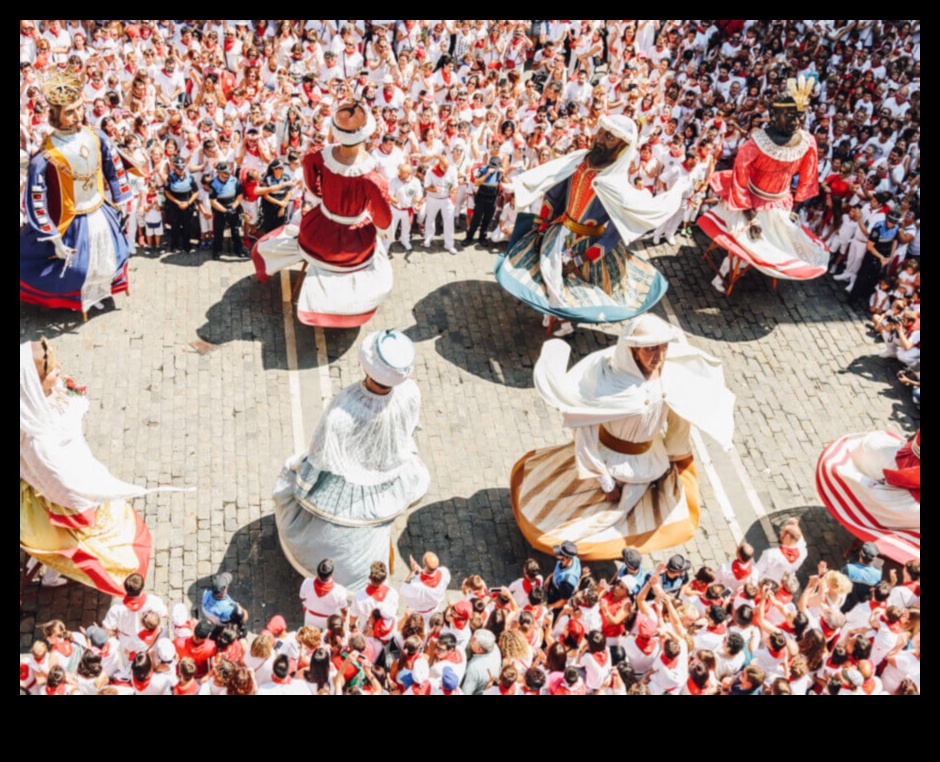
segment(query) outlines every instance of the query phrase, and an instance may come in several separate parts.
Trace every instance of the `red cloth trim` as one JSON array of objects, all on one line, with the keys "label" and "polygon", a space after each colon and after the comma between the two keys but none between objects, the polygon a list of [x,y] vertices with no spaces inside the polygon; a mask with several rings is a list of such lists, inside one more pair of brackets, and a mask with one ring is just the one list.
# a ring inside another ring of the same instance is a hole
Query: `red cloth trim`
[{"label": "red cloth trim", "polygon": [[360,326],[368,322],[375,315],[375,310],[357,315],[335,315],[307,312],[297,310],[297,317],[300,322],[306,325],[318,326],[328,328],[351,328]]},{"label": "red cloth trim", "polygon": [[829,445],[822,453],[817,464],[816,475],[817,492],[831,514],[846,530],[863,541],[872,541],[878,548],[880,553],[902,564],[910,560],[920,560],[920,531],[888,530],[879,526],[863,508],[835,469],[848,463],[850,455],[845,447],[846,437]]}]

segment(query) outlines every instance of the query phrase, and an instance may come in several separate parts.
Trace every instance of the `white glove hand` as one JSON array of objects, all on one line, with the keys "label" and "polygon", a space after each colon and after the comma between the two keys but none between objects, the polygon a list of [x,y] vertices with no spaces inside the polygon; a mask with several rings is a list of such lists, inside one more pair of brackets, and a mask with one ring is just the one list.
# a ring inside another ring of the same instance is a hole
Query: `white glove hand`
[{"label": "white glove hand", "polygon": [[69,261],[76,250],[65,245],[60,233],[53,236],[38,238],[37,241],[52,241],[55,249],[55,255],[57,258]]},{"label": "white glove hand", "polygon": [[605,474],[598,478],[602,490],[606,493],[612,492],[616,486],[616,482],[610,474]]}]

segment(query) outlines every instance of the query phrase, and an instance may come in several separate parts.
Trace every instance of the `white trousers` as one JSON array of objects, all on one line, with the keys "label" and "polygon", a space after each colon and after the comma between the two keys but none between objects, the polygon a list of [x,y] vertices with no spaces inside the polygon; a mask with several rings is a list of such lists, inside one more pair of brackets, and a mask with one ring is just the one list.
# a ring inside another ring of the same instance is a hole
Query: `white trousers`
[{"label": "white trousers", "polygon": [[441,199],[428,196],[426,203],[425,236],[425,245],[429,246],[434,233],[435,224],[438,213],[442,216],[444,231],[444,248],[454,248],[454,219],[455,205],[450,198]]},{"label": "white trousers", "polygon": [[394,243],[399,225],[401,226],[401,232],[400,241],[405,247],[410,247],[411,217],[409,210],[402,210],[392,206],[392,222],[389,234],[389,241]]}]

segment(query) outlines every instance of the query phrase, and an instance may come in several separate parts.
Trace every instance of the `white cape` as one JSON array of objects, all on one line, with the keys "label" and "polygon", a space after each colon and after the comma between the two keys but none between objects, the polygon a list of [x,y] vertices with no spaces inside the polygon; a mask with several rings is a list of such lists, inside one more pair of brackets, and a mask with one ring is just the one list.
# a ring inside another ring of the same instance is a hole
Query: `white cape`
[{"label": "white cape", "polygon": [[[630,184],[627,171],[635,151],[635,142],[630,144],[617,161],[594,179],[593,187],[602,204],[621,236],[624,245],[628,245],[645,233],[667,222],[679,209],[688,182],[679,182],[669,191],[652,196],[635,188]],[[589,151],[585,149],[571,153],[522,173],[513,182],[516,208],[525,208],[538,201],[548,190],[572,176]]]},{"label": "white cape", "polygon": [[[567,371],[571,348],[566,342],[557,339],[546,342],[534,370],[535,387],[546,402],[564,414],[564,426],[573,428],[596,425],[619,419],[636,412],[642,404],[641,377],[615,369],[613,361],[618,346],[592,353]],[[734,395],[725,385],[721,363],[718,359],[686,344],[670,342],[662,373],[662,383],[667,395],[667,405],[678,415],[711,436],[726,450],[731,448],[734,431]]]}]

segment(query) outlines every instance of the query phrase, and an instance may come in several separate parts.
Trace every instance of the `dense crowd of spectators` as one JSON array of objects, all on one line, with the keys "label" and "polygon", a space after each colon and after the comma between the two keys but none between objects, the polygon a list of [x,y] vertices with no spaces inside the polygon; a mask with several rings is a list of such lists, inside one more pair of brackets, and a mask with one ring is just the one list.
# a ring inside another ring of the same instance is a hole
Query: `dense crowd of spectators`
[{"label": "dense crowd of spectators", "polygon": [[[830,245],[833,277],[845,282],[851,298],[870,313],[872,334],[904,368],[898,377],[920,394],[920,22],[916,20],[592,20],[20,21],[21,198],[27,160],[50,132],[40,78],[56,66],[85,76],[86,120],[118,142],[135,193],[127,210],[133,246],[220,251],[224,226],[231,230],[234,253],[243,254],[242,240],[299,219],[307,206],[300,163],[303,154],[329,143],[332,109],[352,98],[370,105],[379,126],[368,147],[388,180],[398,239],[407,251],[412,225],[424,226],[424,243],[429,246],[440,214],[448,251],[457,228],[486,244],[507,241],[516,217],[510,183],[517,173],[589,144],[602,114],[626,114],[638,123],[642,142],[630,176],[651,194],[665,189],[677,165],[730,169],[738,148],[768,117],[770,103],[789,78],[802,75],[818,83],[804,125],[817,140],[821,194],[798,210],[804,223]],[[147,623],[131,592],[114,620],[93,631],[80,658],[69,655],[79,640],[54,622],[21,671],[21,683],[36,689],[94,692],[117,675],[133,675],[136,692],[187,691],[203,677],[203,691],[245,693],[295,681],[322,691],[479,691],[625,692],[803,692],[807,689],[871,692],[880,671],[888,692],[911,691],[919,652],[919,609],[892,603],[884,614],[839,625],[843,581],[837,572],[820,573],[794,605],[794,578],[766,575],[737,586],[705,569],[679,590],[671,590],[671,572],[656,569],[646,589],[586,577],[576,597],[550,614],[534,591],[478,596],[471,577],[469,662],[458,663],[468,643],[451,639],[455,605],[432,617],[401,616],[387,640],[375,637],[374,611],[334,622],[288,634],[276,622],[247,646],[237,628],[166,619],[158,605]],[[700,181],[689,196],[681,234],[690,235],[698,209],[717,200]],[[606,673],[592,664],[611,654]],[[889,588],[881,603],[910,587]],[[614,626],[610,610],[628,613]],[[627,659],[617,648],[644,655]]]},{"label": "dense crowd of spectators", "polygon": [[569,541],[555,548],[556,566],[545,579],[536,560],[525,560],[519,578],[502,587],[491,587],[477,574],[462,580],[459,593],[447,593],[452,577],[435,553],[426,553],[397,590],[389,586],[385,563],[373,563],[366,588],[348,592],[333,580],[333,562],[325,558],[299,591],[304,627],[289,632],[284,615],[273,615],[259,634],[247,638],[248,612],[230,596],[231,574],[216,573],[194,612],[180,602],[170,613],[162,600],[144,591],[140,574],[126,578],[126,598],[113,604],[103,622],[70,633],[61,621],[45,623],[29,654],[21,658],[21,692],[34,694],[215,695],[536,695],[811,695],[913,695],[920,690],[920,564],[915,560],[884,576],[877,564],[878,549],[867,542],[841,571],[829,570],[823,561],[802,591],[796,574],[807,557],[807,544],[795,519],[782,526],[778,544],[754,560],[754,549],[746,543],[721,567],[696,569],[680,554],[650,569],[636,550],[624,550],[622,567],[609,579],[599,578],[577,558],[578,548]]}]

